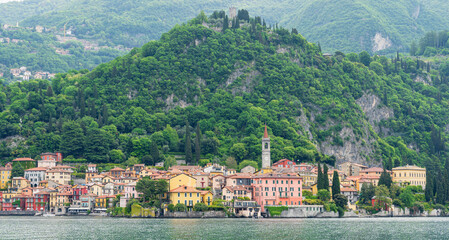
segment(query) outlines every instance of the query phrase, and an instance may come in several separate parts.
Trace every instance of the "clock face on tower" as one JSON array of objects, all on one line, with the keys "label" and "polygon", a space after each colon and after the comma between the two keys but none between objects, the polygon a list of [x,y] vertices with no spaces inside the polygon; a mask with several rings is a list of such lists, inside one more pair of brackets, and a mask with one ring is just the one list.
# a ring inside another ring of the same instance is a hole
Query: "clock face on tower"
[{"label": "clock face on tower", "polygon": [[265,160],[268,160],[268,156],[264,156],[263,159],[263,160],[267,161]]}]

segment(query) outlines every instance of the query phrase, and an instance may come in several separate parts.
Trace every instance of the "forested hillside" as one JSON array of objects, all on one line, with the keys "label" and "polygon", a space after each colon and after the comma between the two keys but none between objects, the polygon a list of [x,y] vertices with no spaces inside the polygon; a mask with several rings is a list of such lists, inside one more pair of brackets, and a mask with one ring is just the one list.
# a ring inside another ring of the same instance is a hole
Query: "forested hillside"
[{"label": "forested hillside", "polygon": [[418,40],[420,41],[412,41],[410,48],[410,56],[421,56],[430,57],[438,55],[445,55],[445,56],[449,55],[449,31],[441,31],[437,32],[433,31],[425,34],[426,35]]},{"label": "forested hillside", "polygon": [[[109,48],[103,48],[96,50],[86,50],[84,45],[78,41],[58,41],[54,35],[50,33],[39,33],[30,29],[18,28],[10,28],[8,29],[0,29],[0,70],[4,75],[5,78],[12,79],[9,69],[25,66],[31,71],[44,71],[52,73],[65,72],[74,69],[92,69],[101,63],[110,61],[117,57],[125,54],[127,52]],[[59,54],[57,51],[64,52]]]},{"label": "forested hillside", "polygon": [[62,28],[66,24],[79,37],[99,40],[105,44],[112,45],[120,44],[129,47],[138,47],[150,40],[159,39],[161,34],[175,26],[195,16],[202,10],[209,14],[218,9],[226,10],[232,6],[249,10],[254,14],[263,16],[269,25],[279,24],[290,29],[295,28],[311,42],[319,42],[325,52],[333,52],[337,50],[348,52],[358,52],[364,50],[371,52],[379,51],[384,52],[407,51],[412,40],[424,35],[425,32],[449,29],[449,3],[444,0],[399,0],[395,1],[343,0],[338,1],[318,0],[276,0],[244,1],[228,0],[224,1],[212,0],[180,0],[170,1],[150,0],[140,1],[120,0],[67,0],[63,1],[43,0],[26,0],[22,3],[0,4],[0,12],[5,13],[0,16],[0,22],[14,24],[19,20],[23,26],[32,26],[39,25]]},{"label": "forested hillside", "polygon": [[260,143],[264,124],[268,124],[272,145],[272,160],[287,158],[299,161],[323,161],[331,164],[348,160],[373,165],[383,164],[388,168],[404,164],[416,164],[439,163],[448,154],[445,142],[449,122],[447,80],[436,70],[428,70],[422,61],[400,58],[371,57],[367,52],[346,55],[340,52],[331,57],[323,57],[318,46],[308,42],[295,30],[291,32],[283,28],[267,28],[260,17],[249,18],[247,11],[239,11],[238,20],[231,19],[223,12],[215,12],[210,18],[203,14],[185,24],[176,26],[157,41],[152,41],[109,63],[102,64],[92,71],[72,72],[58,75],[52,82],[44,80],[24,82],[2,86],[0,94],[0,136],[3,140],[0,149],[3,162],[19,156],[34,157],[42,152],[61,151],[66,156],[86,159],[91,162],[110,162],[139,161],[149,164],[185,153],[188,162],[203,161],[224,161],[231,156],[239,163],[245,160],[260,161]]}]

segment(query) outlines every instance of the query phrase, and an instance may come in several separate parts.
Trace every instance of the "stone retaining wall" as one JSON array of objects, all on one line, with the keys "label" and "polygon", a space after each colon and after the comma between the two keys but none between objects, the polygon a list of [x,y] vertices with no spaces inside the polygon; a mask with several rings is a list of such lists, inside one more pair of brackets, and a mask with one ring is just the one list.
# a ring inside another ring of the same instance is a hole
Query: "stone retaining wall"
[{"label": "stone retaining wall", "polygon": [[38,211],[0,211],[0,216],[34,216],[37,212]]},{"label": "stone retaining wall", "polygon": [[221,211],[212,211],[200,212],[191,211],[187,212],[166,212],[163,217],[168,218],[226,218],[227,216],[225,212]]}]

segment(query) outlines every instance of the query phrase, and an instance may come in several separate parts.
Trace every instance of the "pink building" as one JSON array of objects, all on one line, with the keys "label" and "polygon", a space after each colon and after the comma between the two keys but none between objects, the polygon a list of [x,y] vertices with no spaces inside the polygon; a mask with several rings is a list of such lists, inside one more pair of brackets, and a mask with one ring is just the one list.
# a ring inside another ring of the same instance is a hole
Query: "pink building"
[{"label": "pink building", "polygon": [[290,174],[281,174],[272,173],[254,177],[252,182],[253,192],[253,200],[257,202],[261,207],[262,211],[265,211],[264,208],[267,205],[278,205],[287,206],[302,205],[302,178],[296,175]]},{"label": "pink building", "polygon": [[62,162],[62,154],[57,152],[58,153],[45,153],[41,154],[41,160],[45,161],[49,161],[50,160],[58,162]]},{"label": "pink building", "polygon": [[296,164],[296,163],[290,160],[287,159],[283,159],[278,161],[274,163],[273,162],[273,167],[284,168],[293,168]]}]

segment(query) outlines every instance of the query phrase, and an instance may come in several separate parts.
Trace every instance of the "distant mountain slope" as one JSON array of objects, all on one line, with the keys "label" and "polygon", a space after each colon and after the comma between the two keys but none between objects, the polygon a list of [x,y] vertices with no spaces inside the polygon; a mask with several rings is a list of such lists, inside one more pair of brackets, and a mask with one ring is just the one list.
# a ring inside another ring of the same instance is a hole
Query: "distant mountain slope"
[{"label": "distant mountain slope", "polygon": [[264,0],[257,1],[253,0],[240,1],[234,0],[219,1],[215,0],[175,0],[171,1],[149,0],[142,1],[120,0],[65,0],[61,1],[45,0],[31,0],[21,3],[0,4],[0,12],[5,13],[0,16],[0,22],[13,23],[17,21],[24,20],[21,24],[28,26],[41,25],[62,27],[67,23],[79,37],[100,39],[109,44],[120,44],[130,47],[140,46],[149,40],[158,39],[162,33],[170,29],[176,24],[182,23],[195,16],[202,10],[209,14],[216,9],[227,9],[231,6],[248,9],[255,15],[262,15],[270,25],[276,23],[289,28],[296,28],[312,42],[320,42],[325,51],[332,51],[358,52],[364,50],[374,52],[385,49],[390,53],[398,49],[406,51],[412,39],[416,39],[428,31],[449,29],[449,3],[444,0],[399,0],[395,1],[385,0],[374,1],[368,0]]}]

